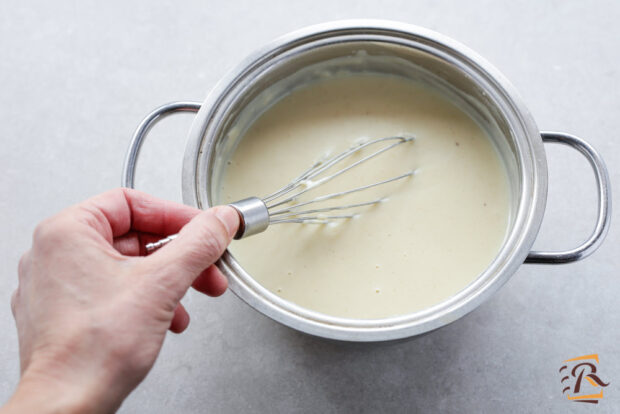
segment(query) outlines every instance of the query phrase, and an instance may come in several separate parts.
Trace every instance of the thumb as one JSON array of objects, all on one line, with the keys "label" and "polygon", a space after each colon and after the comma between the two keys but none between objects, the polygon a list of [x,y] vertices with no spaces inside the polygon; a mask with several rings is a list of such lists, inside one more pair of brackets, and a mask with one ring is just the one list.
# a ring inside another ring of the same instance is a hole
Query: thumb
[{"label": "thumb", "polygon": [[236,233],[240,222],[239,213],[233,208],[229,206],[219,206],[209,209],[199,214],[183,227],[176,238],[171,242],[145,259],[159,271],[157,272],[169,286],[173,286],[184,293],[189,288],[196,277],[204,270],[214,263],[224,252]]}]

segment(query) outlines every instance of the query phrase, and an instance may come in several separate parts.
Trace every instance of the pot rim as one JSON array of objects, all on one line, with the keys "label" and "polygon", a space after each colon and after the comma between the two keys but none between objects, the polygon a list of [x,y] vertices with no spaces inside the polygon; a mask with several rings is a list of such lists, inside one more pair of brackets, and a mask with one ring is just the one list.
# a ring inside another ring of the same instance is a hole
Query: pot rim
[{"label": "pot rim", "polygon": [[[199,194],[202,184],[198,173],[201,160],[206,159],[208,164],[214,149],[213,140],[214,120],[227,110],[222,107],[223,98],[244,80],[247,75],[270,59],[298,46],[300,41],[341,36],[351,33],[372,33],[389,38],[421,42],[450,53],[482,73],[503,94],[515,118],[520,122],[523,132],[514,136],[521,178],[520,202],[509,234],[496,258],[481,275],[455,295],[436,305],[411,314],[372,320],[362,320],[334,317],[306,309],[285,300],[267,290],[242,269],[230,252],[226,251],[217,264],[229,280],[229,288],[250,306],[273,319],[297,330],[321,337],[347,341],[370,342],[400,339],[428,332],[450,323],[476,308],[500,288],[524,261],[538,232],[545,208],[547,189],[547,172],[545,152],[538,128],[515,88],[496,68],[472,50],[448,37],[430,30],[409,24],[383,20],[358,19],[328,22],[304,28],[279,37],[251,54],[222,78],[211,91],[198,112],[190,130],[183,162],[182,181],[183,202],[199,208],[209,207],[212,201],[206,196],[207,205],[202,205]],[[203,141],[206,137],[209,143],[204,154]]]}]

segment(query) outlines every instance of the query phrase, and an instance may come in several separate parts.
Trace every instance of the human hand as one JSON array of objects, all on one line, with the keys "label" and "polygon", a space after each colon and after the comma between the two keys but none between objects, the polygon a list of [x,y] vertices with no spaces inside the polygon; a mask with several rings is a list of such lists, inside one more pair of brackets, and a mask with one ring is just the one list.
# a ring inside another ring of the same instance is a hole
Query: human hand
[{"label": "human hand", "polygon": [[[134,190],[118,189],[100,195],[65,210],[41,223],[34,232],[32,247],[19,262],[19,285],[10,303],[17,324],[22,378],[15,394],[1,412],[113,412],[146,375],[157,357],[167,331],[182,332],[189,324],[189,315],[179,302],[190,286],[211,296],[221,295],[227,287],[227,280],[213,264],[229,244],[239,225],[238,213],[230,207],[216,207],[203,212],[189,207],[158,199]],[[179,237],[152,255],[143,258],[145,244],[178,232]]]}]

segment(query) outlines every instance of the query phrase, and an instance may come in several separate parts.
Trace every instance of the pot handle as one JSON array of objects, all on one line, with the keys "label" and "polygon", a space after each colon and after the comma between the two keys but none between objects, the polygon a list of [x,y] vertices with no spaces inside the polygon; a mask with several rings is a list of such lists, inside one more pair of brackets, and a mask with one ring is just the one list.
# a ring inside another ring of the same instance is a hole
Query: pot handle
[{"label": "pot handle", "polygon": [[596,150],[586,142],[580,138],[566,133],[558,132],[541,132],[542,142],[565,144],[579,151],[589,162],[594,172],[596,181],[598,197],[598,213],[595,227],[589,238],[579,246],[573,249],[565,251],[555,252],[531,251],[524,262],[528,263],[535,263],[552,264],[567,263],[583,259],[593,253],[601,244],[605,237],[610,225],[611,215],[611,188],[607,169],[603,160]]},{"label": "pot handle", "polygon": [[135,169],[141,147],[145,138],[152,127],[158,122],[169,115],[178,112],[198,112],[202,103],[187,101],[180,101],[166,104],[159,107],[154,110],[145,117],[139,125],[132,138],[124,161],[122,179],[122,187],[134,188]]}]

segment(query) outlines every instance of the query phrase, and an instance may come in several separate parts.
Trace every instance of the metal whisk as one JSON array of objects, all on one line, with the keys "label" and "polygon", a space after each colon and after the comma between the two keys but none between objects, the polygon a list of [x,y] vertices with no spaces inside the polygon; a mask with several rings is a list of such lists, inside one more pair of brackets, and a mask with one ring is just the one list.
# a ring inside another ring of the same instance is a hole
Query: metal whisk
[{"label": "metal whisk", "polygon": [[[318,208],[307,207],[313,204],[345,196],[409,177],[414,174],[414,170],[407,171],[403,174],[380,181],[339,192],[319,196],[306,201],[298,201],[300,196],[377,156],[396,147],[414,140],[411,136],[394,136],[376,139],[358,144],[337,155],[316,162],[307,170],[282,188],[263,198],[251,197],[228,204],[238,211],[240,218],[240,227],[234,238],[239,239],[265,231],[271,224],[288,223],[328,224],[339,220],[352,219],[360,213],[331,214],[336,211],[349,210],[377,204],[387,199],[381,198],[363,202]],[[386,145],[372,153],[331,173],[326,172],[336,165],[348,159],[364,149],[382,143]],[[146,245],[147,252],[153,251],[173,240],[176,234]]]}]

